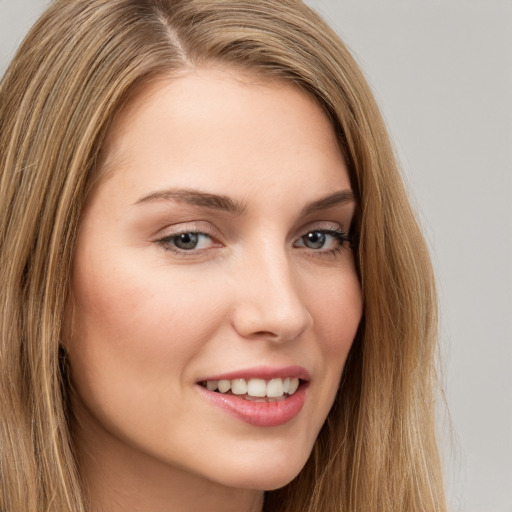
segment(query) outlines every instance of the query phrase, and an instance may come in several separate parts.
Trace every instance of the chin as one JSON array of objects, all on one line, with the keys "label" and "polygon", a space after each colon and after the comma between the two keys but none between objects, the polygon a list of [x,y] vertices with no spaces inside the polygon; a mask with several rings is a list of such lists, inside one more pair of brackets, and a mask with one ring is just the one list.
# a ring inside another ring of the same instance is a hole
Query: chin
[{"label": "chin", "polygon": [[266,457],[265,460],[244,459],[243,466],[237,465],[233,465],[230,470],[226,471],[226,466],[222,469],[223,475],[221,483],[226,486],[244,489],[269,491],[278,489],[286,485],[296,478],[306,463],[309,454],[298,458],[296,454],[287,454],[280,457]]},{"label": "chin", "polygon": [[248,472],[247,475],[237,475],[237,479],[222,482],[227,486],[242,489],[264,491],[272,491],[283,487],[290,483],[300,472],[302,466],[294,471],[287,472],[286,474],[275,472],[262,471],[258,472]]}]

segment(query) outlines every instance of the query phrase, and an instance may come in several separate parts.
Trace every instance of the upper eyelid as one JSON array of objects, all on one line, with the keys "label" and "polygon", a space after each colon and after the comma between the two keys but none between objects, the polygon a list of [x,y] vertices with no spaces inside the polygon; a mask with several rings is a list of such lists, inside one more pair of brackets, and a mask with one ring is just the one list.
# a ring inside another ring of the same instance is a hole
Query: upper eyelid
[{"label": "upper eyelid", "polygon": [[[203,233],[212,237],[224,237],[224,231],[219,229],[208,221],[201,220],[195,221],[186,221],[168,226],[160,230],[155,236],[155,238],[165,238],[170,237],[184,233]],[[290,238],[301,237],[311,231],[317,230],[324,231],[349,232],[351,223],[346,227],[344,223],[338,221],[326,220],[310,221],[301,227],[294,230]]]},{"label": "upper eyelid", "polygon": [[344,232],[348,233],[350,229],[350,223],[347,228],[343,223],[334,221],[315,221],[307,224],[297,231],[299,233],[303,233],[299,237],[303,236],[309,232],[314,231],[329,231]]},{"label": "upper eyelid", "polygon": [[[222,233],[217,227],[212,227],[210,223],[206,221],[193,221],[191,222],[185,222],[166,227],[160,230],[160,233],[164,232],[168,232],[168,234],[163,236],[173,236],[174,234],[178,234],[191,232],[196,233],[203,233],[214,236],[217,233]],[[308,232],[316,230],[332,231],[347,230],[341,222],[327,221],[314,221],[316,222],[311,222],[296,230],[294,236],[302,236]],[[297,233],[302,233],[302,235],[298,235]]]},{"label": "upper eyelid", "polygon": [[219,235],[219,230],[214,228],[210,225],[209,225],[204,221],[195,222],[186,222],[178,224],[161,229],[155,237],[160,239],[164,238],[168,238],[179,235],[185,233],[203,233],[213,238]]}]

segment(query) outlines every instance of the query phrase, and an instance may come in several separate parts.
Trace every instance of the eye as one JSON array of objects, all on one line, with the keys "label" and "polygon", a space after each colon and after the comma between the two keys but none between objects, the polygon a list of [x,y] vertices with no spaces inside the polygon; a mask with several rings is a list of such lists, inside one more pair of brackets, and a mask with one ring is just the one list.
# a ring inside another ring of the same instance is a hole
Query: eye
[{"label": "eye", "polygon": [[166,250],[172,250],[176,252],[207,249],[215,244],[212,239],[207,233],[187,231],[188,232],[177,233],[159,240],[159,243],[163,245]]},{"label": "eye", "polygon": [[327,252],[332,252],[340,249],[345,244],[350,241],[348,234],[340,230],[313,230],[308,232],[304,235],[295,243],[295,247],[304,247],[318,251]]},{"label": "eye", "polygon": [[319,249],[323,248],[327,240],[328,235],[324,232],[319,231],[315,231],[309,233],[302,237],[305,246],[314,249]]}]

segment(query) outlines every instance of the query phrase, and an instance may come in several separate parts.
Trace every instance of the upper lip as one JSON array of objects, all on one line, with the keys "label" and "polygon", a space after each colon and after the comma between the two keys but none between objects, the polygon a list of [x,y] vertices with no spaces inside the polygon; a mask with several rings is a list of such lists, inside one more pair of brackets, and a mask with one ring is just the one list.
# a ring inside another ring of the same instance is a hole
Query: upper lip
[{"label": "upper lip", "polygon": [[223,380],[246,379],[261,378],[259,379],[269,380],[277,378],[297,378],[306,381],[310,380],[309,372],[301,366],[291,365],[292,366],[280,367],[261,366],[237,370],[227,373],[212,375],[199,379],[198,382]]}]

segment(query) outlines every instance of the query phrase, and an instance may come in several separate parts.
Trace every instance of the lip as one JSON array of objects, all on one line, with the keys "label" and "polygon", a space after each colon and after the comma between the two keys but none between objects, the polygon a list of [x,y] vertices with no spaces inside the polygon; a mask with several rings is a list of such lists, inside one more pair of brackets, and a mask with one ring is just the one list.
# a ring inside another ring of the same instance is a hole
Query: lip
[{"label": "lip", "polygon": [[306,369],[300,366],[293,365],[291,366],[277,368],[273,367],[263,366],[248,368],[227,373],[214,375],[199,379],[197,382],[201,382],[217,380],[230,380],[243,378],[247,379],[258,378],[266,380],[270,380],[276,378],[287,378],[285,377],[296,378],[308,382],[310,379],[310,374]]},{"label": "lip", "polygon": [[[274,427],[286,424],[298,416],[305,404],[310,377],[309,372],[300,366],[289,366],[280,368],[258,367],[211,376],[199,380],[196,387],[205,398],[228,414],[250,425],[261,427]],[[258,378],[269,380],[273,378],[287,378],[285,377],[298,378],[302,381],[300,386],[294,394],[283,400],[275,402],[257,402],[246,400],[238,395],[224,394],[210,391],[199,384],[211,380],[231,380],[239,378],[251,379]]]},{"label": "lip", "polygon": [[283,425],[289,422],[299,414],[305,403],[307,393],[308,383],[302,383],[296,392],[291,396],[281,401],[275,402],[255,402],[246,400],[236,395],[229,395],[211,391],[197,384],[198,390],[209,400],[227,413],[251,425],[261,427],[273,427]]}]

